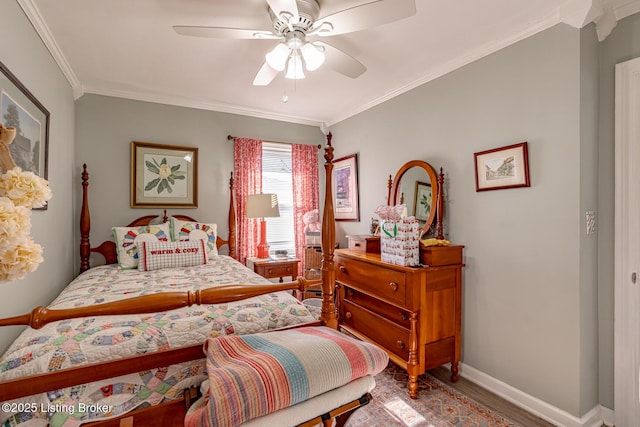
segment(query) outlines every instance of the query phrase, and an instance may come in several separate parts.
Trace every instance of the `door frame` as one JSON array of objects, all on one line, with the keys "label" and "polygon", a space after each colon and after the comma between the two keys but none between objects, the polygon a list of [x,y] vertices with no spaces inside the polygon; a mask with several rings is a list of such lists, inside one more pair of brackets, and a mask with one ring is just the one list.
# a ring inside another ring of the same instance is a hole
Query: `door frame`
[{"label": "door frame", "polygon": [[[640,119],[640,57],[616,65],[615,128],[615,255],[614,282],[615,286],[614,333],[614,404],[616,426],[640,426],[640,393],[639,389],[640,359],[640,189]],[[632,279],[632,274],[636,275],[635,284]]]}]

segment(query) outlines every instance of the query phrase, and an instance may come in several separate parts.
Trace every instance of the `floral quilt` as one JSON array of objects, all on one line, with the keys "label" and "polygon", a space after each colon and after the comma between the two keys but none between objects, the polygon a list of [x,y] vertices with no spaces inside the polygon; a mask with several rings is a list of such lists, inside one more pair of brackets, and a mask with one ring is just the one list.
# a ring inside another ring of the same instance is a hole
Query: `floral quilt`
[{"label": "floral quilt", "polygon": [[[54,322],[38,330],[26,329],[0,358],[0,381],[71,367],[205,342],[207,338],[220,335],[253,333],[316,320],[297,299],[287,292],[278,292],[231,303],[190,307],[161,313],[83,318]],[[86,422],[117,416],[143,405],[155,404],[167,399],[180,397],[184,389],[198,384],[206,379],[204,360],[196,361],[53,391],[9,402],[3,402],[0,414],[0,426],[76,426]],[[162,292],[195,290],[236,283],[263,284],[266,280],[229,257],[220,255],[206,264],[187,268],[174,268],[149,271],[123,270],[113,265],[96,267],[78,276],[48,307],[59,309],[99,304],[137,296]]]}]

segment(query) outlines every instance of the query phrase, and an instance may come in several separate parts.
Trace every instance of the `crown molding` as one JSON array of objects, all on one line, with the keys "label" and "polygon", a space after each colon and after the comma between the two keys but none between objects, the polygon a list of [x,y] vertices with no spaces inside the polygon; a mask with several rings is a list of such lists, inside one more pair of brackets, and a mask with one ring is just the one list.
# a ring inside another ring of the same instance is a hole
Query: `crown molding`
[{"label": "crown molding", "polygon": [[131,91],[126,91],[112,90],[85,86],[83,90],[84,94],[93,94],[146,102],[154,103],[206,110],[252,117],[293,123],[312,126],[321,128],[326,125],[322,121],[311,118],[273,113],[268,111],[259,110],[224,104],[202,101],[198,101],[193,99]]},{"label": "crown molding", "polygon": [[76,76],[51,33],[40,13],[37,7],[32,0],[16,0],[50,53],[72,88],[75,100],[82,95],[82,86]]},{"label": "crown molding", "polygon": [[603,41],[611,32],[616,25],[618,21],[624,18],[640,11],[640,0],[566,0],[559,6],[558,11],[560,20],[576,28],[582,28],[591,22],[595,23],[598,40]]}]

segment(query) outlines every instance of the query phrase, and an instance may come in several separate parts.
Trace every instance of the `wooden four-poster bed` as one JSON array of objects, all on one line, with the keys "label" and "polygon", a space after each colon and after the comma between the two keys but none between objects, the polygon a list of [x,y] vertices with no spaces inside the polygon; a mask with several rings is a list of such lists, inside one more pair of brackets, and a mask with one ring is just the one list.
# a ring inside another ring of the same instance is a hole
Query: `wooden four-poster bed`
[{"label": "wooden four-poster bed", "polygon": [[[183,425],[186,411],[197,397],[200,383],[209,384],[203,358],[207,353],[207,366],[210,371],[211,354],[203,351],[203,343],[230,343],[228,337],[277,330],[264,335],[269,339],[290,331],[337,329],[338,322],[334,297],[335,281],[334,263],[335,227],[332,190],[333,150],[329,133],[324,155],[326,187],[323,211],[322,236],[322,308],[319,319],[315,319],[290,293],[320,283],[302,278],[286,283],[272,283],[256,275],[235,260],[235,219],[233,175],[230,180],[229,237],[226,241],[215,235],[215,250],[226,244],[229,248],[229,256],[216,256],[216,262],[183,268],[178,277],[158,269],[170,285],[157,286],[158,276],[148,271],[140,278],[138,270],[122,270],[112,265],[118,261],[116,243],[109,241],[92,248],[90,241],[90,219],[88,199],[88,173],[85,165],[82,175],[83,198],[80,221],[81,239],[80,245],[81,273],[49,307],[38,307],[29,313],[0,320],[0,326],[23,325],[29,326],[0,359],[0,399],[5,425],[18,425],[23,421],[37,421],[36,425],[92,425],[96,426]],[[355,409],[368,402],[369,392],[375,383],[369,380],[350,381],[346,386],[337,387],[333,402],[322,402],[310,399],[274,413],[292,423],[301,425],[330,424],[334,418],[342,425]],[[119,353],[106,355],[82,354],[78,349],[85,344],[99,353],[112,344]],[[126,227],[152,227],[157,215],[150,215],[135,219]],[[93,415],[78,414],[78,400],[68,406],[79,394],[88,400]],[[90,256],[94,251],[106,259],[106,265],[90,268]],[[186,224],[202,224],[186,215],[173,215],[173,219]],[[16,367],[40,364],[40,371],[26,374]],[[54,403],[61,413],[43,415]],[[94,382],[100,386],[89,396],[84,394]],[[135,341],[134,350],[124,348],[125,341]],[[298,407],[303,411],[293,415],[287,411]],[[215,404],[199,399],[200,407]],[[89,277],[88,284],[76,281]],[[386,359],[379,358],[378,363],[386,365]],[[212,265],[213,271],[200,269]],[[165,211],[163,222],[169,221]],[[141,402],[148,397],[151,403]]]}]

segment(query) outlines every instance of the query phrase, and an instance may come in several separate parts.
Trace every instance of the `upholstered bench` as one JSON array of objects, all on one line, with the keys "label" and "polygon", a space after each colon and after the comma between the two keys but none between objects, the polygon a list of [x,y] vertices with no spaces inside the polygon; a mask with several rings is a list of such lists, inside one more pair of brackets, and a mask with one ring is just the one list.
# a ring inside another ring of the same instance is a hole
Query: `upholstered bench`
[{"label": "upholstered bench", "polygon": [[311,420],[325,422],[336,415],[335,409],[345,405],[352,410],[360,406],[351,402],[368,403],[366,398],[375,385],[373,377],[387,366],[388,356],[384,351],[374,345],[354,339],[327,327],[302,327],[294,329],[246,335],[231,335],[208,339],[205,345],[208,380],[203,385],[203,397],[191,407],[185,420],[185,426],[231,426],[298,425]]}]

